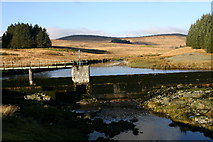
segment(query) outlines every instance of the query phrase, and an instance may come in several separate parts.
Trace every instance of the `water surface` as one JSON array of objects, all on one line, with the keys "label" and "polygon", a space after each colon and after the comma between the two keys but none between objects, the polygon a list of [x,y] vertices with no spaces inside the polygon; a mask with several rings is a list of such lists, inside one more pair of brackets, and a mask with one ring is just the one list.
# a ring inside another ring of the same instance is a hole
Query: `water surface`
[{"label": "water surface", "polygon": [[[112,103],[108,105],[104,106],[102,106],[102,111],[98,112],[95,118],[99,118],[103,119],[106,123],[109,123],[113,121],[125,120],[128,121],[135,117],[139,120],[138,121],[134,123],[139,130],[139,135],[133,135],[132,131],[123,132],[112,138],[115,140],[211,140],[211,138],[205,136],[203,133],[199,132],[193,132],[186,127],[180,126],[171,127],[168,125],[172,123],[172,121],[171,120],[166,118],[160,117],[142,108],[138,108],[134,103],[130,102],[121,102],[119,103]],[[90,140],[94,140],[102,136],[103,138],[104,134],[103,133],[99,133],[95,132],[91,134],[90,135]]]},{"label": "water surface", "polygon": [[[110,66],[106,67],[90,67],[90,76],[101,76],[118,75],[125,75],[142,74],[146,74],[163,73],[172,73],[189,72],[197,72],[197,70],[164,70],[152,69],[134,68],[129,67],[125,66]],[[50,78],[67,77],[71,77],[71,69],[58,69],[60,70],[46,71],[41,72],[37,73],[33,73],[36,78]],[[4,76],[2,78],[3,80],[7,79],[22,78],[28,78],[28,74],[24,74],[20,75]]]}]

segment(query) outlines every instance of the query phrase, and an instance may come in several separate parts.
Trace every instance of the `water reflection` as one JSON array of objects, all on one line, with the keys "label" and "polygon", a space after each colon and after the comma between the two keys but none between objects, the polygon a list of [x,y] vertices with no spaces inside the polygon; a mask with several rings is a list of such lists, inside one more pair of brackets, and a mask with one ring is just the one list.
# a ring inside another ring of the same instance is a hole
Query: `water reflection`
[{"label": "water reflection", "polygon": [[[134,123],[139,130],[139,135],[135,135],[130,131],[124,132],[112,138],[115,140],[212,140],[209,138],[204,136],[202,133],[198,132],[193,132],[189,130],[184,131],[180,129],[182,128],[178,126],[174,127],[170,127],[169,125],[172,121],[168,119],[157,116],[141,108],[137,108],[135,104],[133,103],[128,102],[124,102],[122,103],[112,103],[108,105],[104,106],[102,106],[102,110],[98,113],[97,114],[95,118],[102,118],[107,123],[109,123],[113,121],[125,120],[130,121],[133,117],[137,118],[138,121]],[[92,133],[90,139],[93,140],[104,134],[94,133]]]}]

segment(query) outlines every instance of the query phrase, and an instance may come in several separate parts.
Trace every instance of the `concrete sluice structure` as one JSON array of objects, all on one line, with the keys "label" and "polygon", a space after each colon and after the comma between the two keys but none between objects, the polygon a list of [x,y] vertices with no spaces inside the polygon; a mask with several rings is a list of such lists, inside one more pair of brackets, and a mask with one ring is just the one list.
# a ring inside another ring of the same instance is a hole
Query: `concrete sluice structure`
[{"label": "concrete sluice structure", "polygon": [[72,69],[72,80],[74,84],[74,91],[81,94],[88,94],[89,96],[90,92],[90,69],[89,65],[81,65],[77,66],[73,66]]}]

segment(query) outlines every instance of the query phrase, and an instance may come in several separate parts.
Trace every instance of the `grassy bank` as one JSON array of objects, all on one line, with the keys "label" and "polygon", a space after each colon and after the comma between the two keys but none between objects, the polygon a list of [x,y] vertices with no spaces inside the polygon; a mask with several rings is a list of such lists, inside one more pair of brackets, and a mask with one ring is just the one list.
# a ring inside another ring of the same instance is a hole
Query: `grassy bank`
[{"label": "grassy bank", "polygon": [[167,57],[161,57],[157,55],[152,55],[148,56],[133,58],[128,58],[126,59],[128,67],[139,68],[147,68],[158,69],[171,70],[175,69],[190,70],[211,70],[212,68],[212,66],[211,61],[195,62],[187,61],[183,58],[181,62],[173,62],[169,60],[167,60]]}]

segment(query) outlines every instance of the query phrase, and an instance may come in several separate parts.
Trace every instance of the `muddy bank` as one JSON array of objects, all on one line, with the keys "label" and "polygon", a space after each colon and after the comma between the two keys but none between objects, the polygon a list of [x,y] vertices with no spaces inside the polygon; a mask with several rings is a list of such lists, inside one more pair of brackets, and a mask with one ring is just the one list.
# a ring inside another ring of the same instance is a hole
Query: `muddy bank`
[{"label": "muddy bank", "polygon": [[196,85],[188,84],[190,85],[184,85],[180,84],[176,86],[167,87],[165,86],[161,86],[161,88],[157,89],[147,92],[148,94],[152,94],[155,96],[150,99],[144,102],[141,102],[141,106],[144,106],[154,112],[160,113],[168,117],[174,121],[177,122],[208,130],[212,132],[213,131],[212,118],[213,102],[212,104],[213,97],[212,93],[213,91],[212,84]]}]

